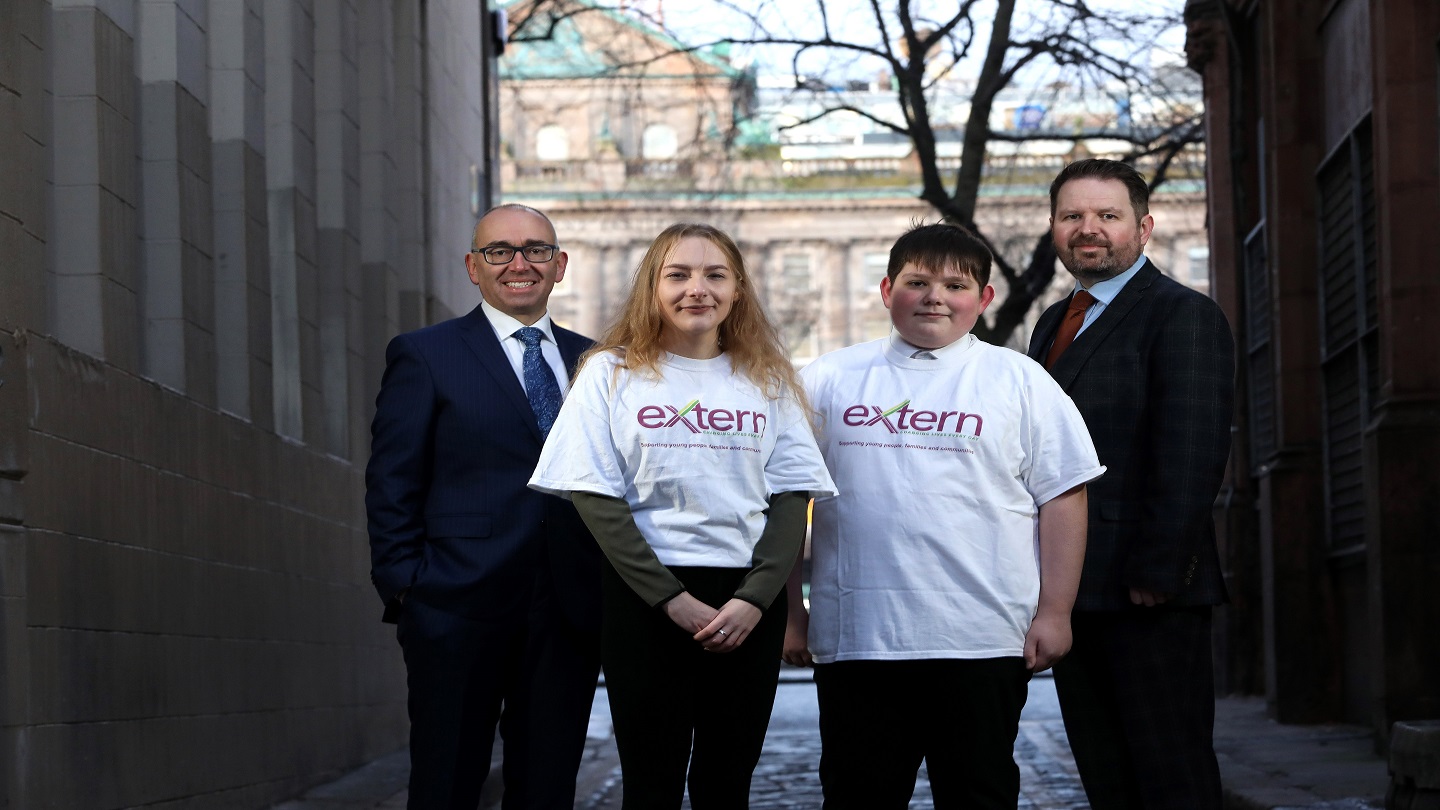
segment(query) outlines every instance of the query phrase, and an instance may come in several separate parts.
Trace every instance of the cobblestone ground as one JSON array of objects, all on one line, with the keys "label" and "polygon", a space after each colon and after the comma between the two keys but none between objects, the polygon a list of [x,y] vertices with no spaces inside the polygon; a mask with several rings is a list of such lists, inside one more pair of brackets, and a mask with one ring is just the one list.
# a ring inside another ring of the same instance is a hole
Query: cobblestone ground
[{"label": "cobblestone ground", "polygon": [[[793,673],[779,686],[776,708],[763,753],[752,782],[750,807],[754,810],[812,810],[822,805],[818,771],[820,751],[813,682],[801,679],[800,673]],[[1052,682],[1048,677],[1033,680],[1014,755],[1021,772],[1021,794],[1019,806],[1023,810],[1082,810],[1088,808],[1063,731]],[[576,803],[587,810],[619,810],[622,789],[617,768],[605,785],[586,801]],[[933,805],[928,776],[921,768],[910,810],[929,810]],[[682,807],[690,810],[688,799]]]}]

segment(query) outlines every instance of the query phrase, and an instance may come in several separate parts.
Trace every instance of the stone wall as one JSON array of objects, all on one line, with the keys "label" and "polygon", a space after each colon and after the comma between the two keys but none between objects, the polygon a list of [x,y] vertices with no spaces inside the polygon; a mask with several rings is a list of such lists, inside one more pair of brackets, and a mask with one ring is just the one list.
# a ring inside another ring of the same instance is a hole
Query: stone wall
[{"label": "stone wall", "polygon": [[0,807],[265,807],[405,743],[404,666],[369,581],[362,495],[370,416],[388,337],[477,303],[462,274],[469,227],[488,201],[492,111],[489,19],[479,4],[457,0],[10,0],[0,5],[0,495]]},{"label": "stone wall", "polygon": [[1272,716],[1284,723],[1346,722],[1369,724],[1382,751],[1396,721],[1440,719],[1440,650],[1432,641],[1440,615],[1440,598],[1432,584],[1440,572],[1439,477],[1433,472],[1440,449],[1440,350],[1432,337],[1440,327],[1440,280],[1433,270],[1434,237],[1425,226],[1440,214],[1440,84],[1434,57],[1440,37],[1440,7],[1430,0],[1274,0],[1263,3],[1190,1],[1187,6],[1189,60],[1204,75],[1209,155],[1209,205],[1217,298],[1232,320],[1241,354],[1235,444],[1222,500],[1222,549],[1231,573],[1232,601],[1219,621],[1246,634],[1222,658],[1233,688],[1264,693]]}]

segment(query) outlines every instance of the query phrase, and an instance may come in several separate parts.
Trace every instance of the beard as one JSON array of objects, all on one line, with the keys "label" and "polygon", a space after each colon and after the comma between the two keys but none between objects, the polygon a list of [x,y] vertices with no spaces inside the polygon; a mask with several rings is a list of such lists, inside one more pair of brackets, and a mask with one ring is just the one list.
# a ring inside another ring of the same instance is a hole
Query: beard
[{"label": "beard", "polygon": [[[1075,278],[1084,282],[1093,283],[1110,279],[1129,269],[1138,259],[1143,249],[1138,238],[1118,244],[1103,239],[1075,237],[1065,246],[1056,245],[1056,251],[1062,263]],[[1075,250],[1080,247],[1099,247],[1105,249],[1096,258],[1082,258]]]}]

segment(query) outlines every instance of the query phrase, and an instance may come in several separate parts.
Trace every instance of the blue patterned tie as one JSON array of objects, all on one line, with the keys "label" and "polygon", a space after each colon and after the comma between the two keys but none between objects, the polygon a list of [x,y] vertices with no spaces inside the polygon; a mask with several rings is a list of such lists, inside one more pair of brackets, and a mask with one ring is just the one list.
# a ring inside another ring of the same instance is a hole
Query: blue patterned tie
[{"label": "blue patterned tie", "polygon": [[544,358],[540,346],[543,334],[540,329],[526,326],[513,333],[525,346],[523,358],[523,373],[526,392],[543,436],[547,436],[558,414],[562,401],[562,396],[553,371]]}]

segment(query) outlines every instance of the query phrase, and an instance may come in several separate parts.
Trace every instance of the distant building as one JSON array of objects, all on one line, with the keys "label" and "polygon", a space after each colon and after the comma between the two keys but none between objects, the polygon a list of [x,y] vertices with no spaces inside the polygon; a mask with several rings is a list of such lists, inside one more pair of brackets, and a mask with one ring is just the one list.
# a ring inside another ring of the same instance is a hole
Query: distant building
[{"label": "distant building", "polygon": [[407,742],[404,663],[371,584],[362,494],[370,418],[390,335],[471,309],[479,301],[462,267],[474,218],[490,204],[496,157],[492,18],[475,1],[3,0],[0,16],[0,491],[0,808],[268,807]]},{"label": "distant building", "polygon": [[[724,50],[688,50],[629,15],[578,0],[550,1],[547,14],[532,15],[527,0],[507,5],[514,33],[500,63],[503,199],[536,205],[553,215],[572,266],[552,301],[552,313],[561,321],[592,335],[602,331],[625,292],[640,257],[658,232],[676,220],[704,220],[728,230],[746,251],[797,363],[824,352],[887,334],[890,322],[877,294],[892,242],[913,222],[937,219],[934,210],[919,199],[919,169],[909,141],[855,113],[841,113],[798,126],[836,101],[884,114],[898,103],[885,78],[830,89],[802,77],[761,77],[733,65]],[[977,219],[1012,261],[1023,261],[1048,223],[1048,183],[1077,150],[1073,120],[1054,139],[1022,144],[996,142]],[[1153,205],[1159,224],[1149,253],[1164,270],[1203,290],[1208,280],[1202,184],[1195,177],[1166,186]],[[941,171],[958,167],[961,127],[968,110],[968,87],[961,79],[947,79],[937,108]],[[1031,97],[1016,93],[1000,105],[1032,132],[1050,127]],[[1083,154],[1122,155],[1128,144],[1104,136],[1101,116],[1087,122],[1097,128],[1081,141]],[[1078,110],[1079,93],[1055,87],[1048,97],[1056,109]],[[1069,291],[1062,270],[1050,300]],[[1012,338],[1018,347],[1029,337],[1027,328]]]},{"label": "distant building", "polygon": [[1440,273],[1436,273],[1436,222],[1440,222],[1440,3],[1424,0],[1189,0],[1186,9],[1190,63],[1203,74],[1210,155],[1207,185],[1214,295],[1226,310],[1238,336],[1241,393],[1229,479],[1218,504],[1233,600],[1223,617],[1222,682],[1233,691],[1264,693],[1277,720],[1300,723],[1346,720],[1371,725],[1382,747],[1394,721],[1440,718],[1440,588],[1440,345]]}]

